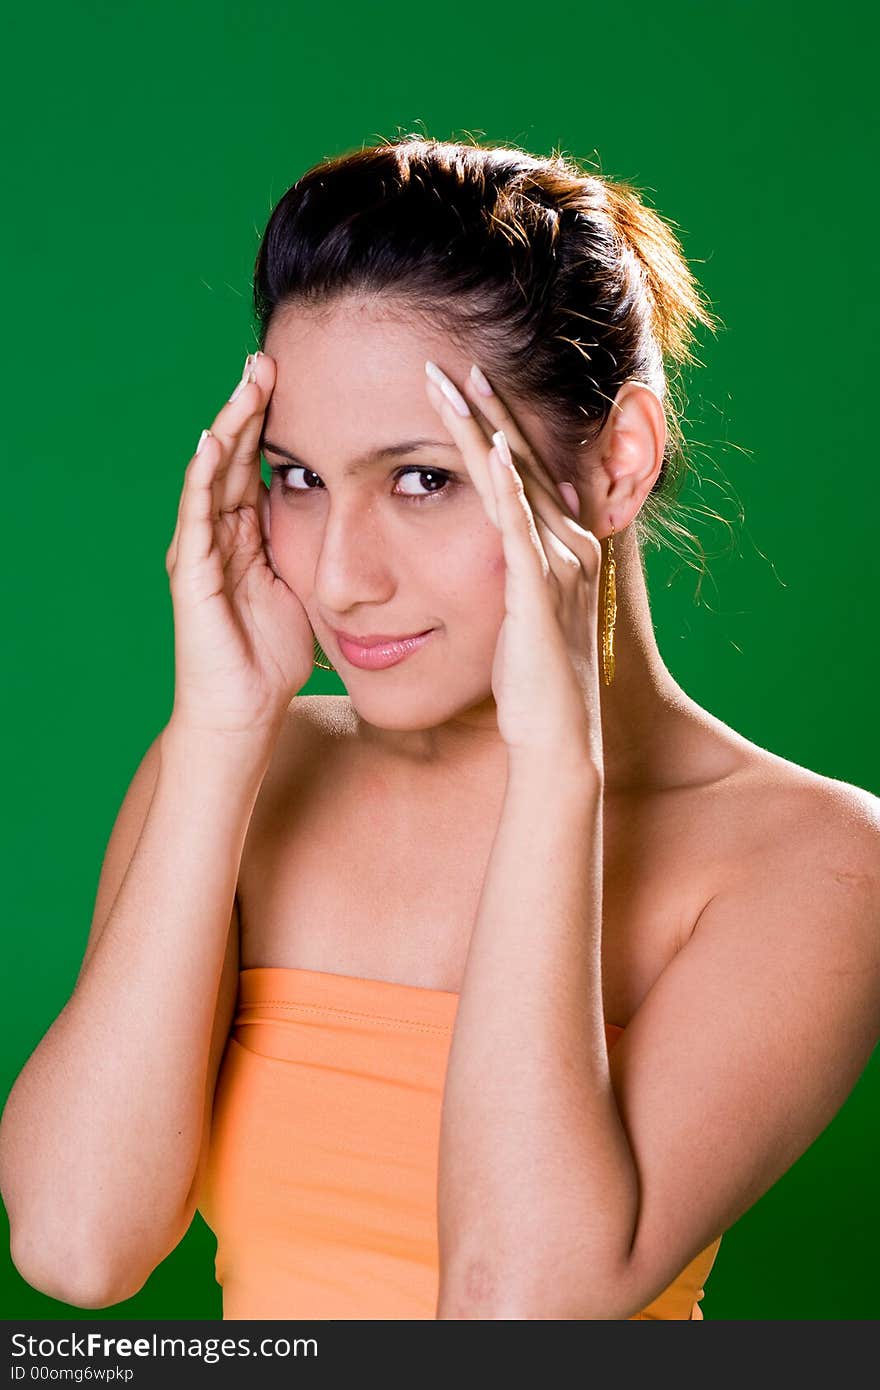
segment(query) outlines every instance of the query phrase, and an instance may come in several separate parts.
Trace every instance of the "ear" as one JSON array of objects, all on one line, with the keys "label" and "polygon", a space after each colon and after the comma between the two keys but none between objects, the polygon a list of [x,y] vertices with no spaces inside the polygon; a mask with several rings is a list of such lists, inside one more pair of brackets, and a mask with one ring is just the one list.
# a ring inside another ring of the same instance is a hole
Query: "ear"
[{"label": "ear", "polygon": [[667,423],[662,402],[655,391],[644,383],[629,380],[621,386],[600,437],[599,459],[605,470],[609,491],[613,491],[616,483],[621,480],[629,492],[638,495],[639,507],[659,474],[667,438]]}]

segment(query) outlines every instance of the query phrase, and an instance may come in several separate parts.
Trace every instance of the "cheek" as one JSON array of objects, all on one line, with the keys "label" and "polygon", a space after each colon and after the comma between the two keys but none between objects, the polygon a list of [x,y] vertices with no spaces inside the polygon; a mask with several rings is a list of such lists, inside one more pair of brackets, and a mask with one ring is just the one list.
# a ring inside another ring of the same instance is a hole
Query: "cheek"
[{"label": "cheek", "polygon": [[500,602],[503,606],[506,568],[506,564],[500,535],[488,521],[481,544],[461,555],[459,573],[462,577],[467,576],[467,582],[470,592],[482,591],[490,608]]},{"label": "cheek", "polygon": [[[431,575],[455,578],[451,586],[444,582],[440,585],[455,604],[461,602],[471,609],[475,592],[483,594],[482,610],[490,624],[504,616],[504,580],[506,564],[500,535],[485,515],[477,536],[464,537],[460,525],[452,527],[449,535],[438,540],[433,551],[429,541],[423,538],[405,555],[401,555],[402,567],[415,580]],[[270,503],[270,532],[273,555],[279,572],[291,588],[301,597],[311,591],[320,544],[317,539],[314,547],[310,544],[309,528],[294,523],[294,519],[283,505],[272,499]]]},{"label": "cheek", "polygon": [[503,591],[506,563],[500,536],[489,520],[479,536],[469,544],[453,546],[447,553],[446,563],[449,573],[456,576],[456,590],[465,589],[471,593],[480,590]]},{"label": "cheek", "polygon": [[456,576],[455,593],[456,603],[467,618],[466,627],[472,639],[481,644],[485,641],[492,642],[496,637],[505,614],[505,587],[506,563],[499,538],[495,541],[497,534],[492,527],[492,537],[488,546],[470,554],[468,562],[463,555]]},{"label": "cheek", "polygon": [[270,542],[277,569],[291,589],[299,593],[304,582],[314,574],[314,558],[311,554],[307,535],[301,525],[298,529],[292,523],[292,519],[282,506],[270,503],[269,524]]}]

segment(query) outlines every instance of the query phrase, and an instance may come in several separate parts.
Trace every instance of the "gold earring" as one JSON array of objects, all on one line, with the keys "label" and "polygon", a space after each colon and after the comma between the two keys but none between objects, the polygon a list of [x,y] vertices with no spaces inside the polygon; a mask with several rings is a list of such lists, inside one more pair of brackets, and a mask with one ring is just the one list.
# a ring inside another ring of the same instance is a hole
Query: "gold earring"
[{"label": "gold earring", "polygon": [[613,683],[615,671],[615,661],[613,647],[614,626],[616,618],[616,567],[613,544],[614,529],[612,523],[612,530],[608,540],[608,549],[606,563],[604,569],[604,587],[602,599],[602,668],[604,685],[609,686]]},{"label": "gold earring", "polygon": [[314,637],[314,665],[326,670],[333,671],[335,668],[328,662],[327,658],[316,637]]}]

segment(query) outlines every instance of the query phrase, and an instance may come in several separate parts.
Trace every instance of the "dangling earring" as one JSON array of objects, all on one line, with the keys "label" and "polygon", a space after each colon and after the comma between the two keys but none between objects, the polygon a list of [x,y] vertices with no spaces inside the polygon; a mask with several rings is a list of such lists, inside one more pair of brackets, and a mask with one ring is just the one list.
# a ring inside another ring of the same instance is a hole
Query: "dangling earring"
[{"label": "dangling earring", "polygon": [[613,544],[614,529],[612,523],[612,530],[608,540],[608,549],[606,563],[604,569],[604,589],[601,603],[602,613],[602,669],[604,685],[610,686],[614,680],[615,662],[613,647],[614,626],[616,618],[616,567]]},{"label": "dangling earring", "polygon": [[328,662],[327,658],[316,637],[314,637],[314,664],[319,667],[326,670],[333,671],[335,668]]}]

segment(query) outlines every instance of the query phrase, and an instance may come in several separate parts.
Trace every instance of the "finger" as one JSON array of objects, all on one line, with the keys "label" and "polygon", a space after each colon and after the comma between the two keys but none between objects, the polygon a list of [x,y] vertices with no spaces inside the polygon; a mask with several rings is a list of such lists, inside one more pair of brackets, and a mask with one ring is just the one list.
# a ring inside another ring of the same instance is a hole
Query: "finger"
[{"label": "finger", "polygon": [[521,507],[531,519],[548,565],[548,570],[560,583],[566,585],[583,577],[583,569],[578,557],[559,535],[544,520],[539,511],[533,510],[524,485],[525,480],[518,470],[503,432],[498,430],[493,437],[493,459],[500,458],[506,475],[512,474],[513,490],[521,492]]},{"label": "finger", "polygon": [[434,362],[425,361],[426,389],[429,399],[442,418],[454,442],[459,448],[474,486],[481,498],[491,520],[498,525],[493,484],[489,472],[488,455],[490,446],[487,434],[456,387]]},{"label": "finger", "polygon": [[491,442],[507,462],[507,467],[513,467],[521,481],[528,504],[537,519],[553,537],[552,545],[545,549],[549,560],[553,556],[552,570],[560,580],[570,571],[572,555],[588,574],[594,574],[596,563],[601,560],[602,550],[596,537],[575,521],[561,507],[556,495],[529,474],[527,463],[520,469],[518,460],[514,458],[504,430],[496,430]]},{"label": "finger", "polygon": [[464,384],[465,393],[469,401],[474,403],[491,423],[493,432],[498,429],[503,430],[513,453],[525,462],[537,480],[558,500],[558,485],[541,459],[540,452],[531,442],[509,408],[475,362]]},{"label": "finger", "polygon": [[505,585],[505,601],[508,612],[533,613],[543,607],[546,597],[546,582],[551,570],[538,530],[536,520],[529,506],[521,480],[513,468],[504,462],[494,446],[489,455],[490,472],[497,505],[506,568]]},{"label": "finger", "polygon": [[270,493],[264,482],[260,478],[257,508],[261,533],[265,550],[269,564],[276,578],[280,577],[271,548],[270,527]]},{"label": "finger", "polygon": [[[491,424],[491,412],[508,422],[524,450],[522,471],[519,475],[529,504],[536,514],[553,532],[561,544],[571,550],[589,567],[595,564],[595,551],[599,546],[598,540],[569,514],[567,501],[560,502],[560,494],[554,481],[507,409],[494,392],[489,395],[479,394],[479,410]],[[474,415],[460,391],[434,362],[427,361],[424,367],[429,380],[428,394],[461,452],[475,485],[483,498],[489,516],[497,526],[493,487],[491,499],[484,491],[481,480],[485,477],[491,486],[487,432],[478,415]],[[472,399],[477,403],[476,386],[471,378]]]},{"label": "finger", "polygon": [[503,431],[513,453],[526,465],[536,481],[558,501],[557,485],[541,459],[540,452],[529,439],[524,426],[520,425],[510,409],[475,363],[463,385],[466,396],[490,422],[492,433],[499,429]]},{"label": "finger", "polygon": [[248,354],[240,381],[208,431],[203,431],[202,441],[215,440],[208,450],[211,478],[205,483],[205,459],[200,470],[192,460],[186,472],[178,508],[177,524],[166,554],[166,569],[171,570],[180,559],[180,535],[183,523],[197,534],[207,509],[212,528],[210,536],[202,530],[200,541],[186,550],[188,561],[205,558],[213,544],[213,524],[223,512],[235,510],[242,505],[257,506],[261,481],[259,443],[266,406],[275,382],[275,363],[265,353]]},{"label": "finger", "polygon": [[[166,552],[165,562],[166,570],[170,573],[177,561],[180,531],[187,481],[190,475],[188,471],[190,464],[184,472],[184,476],[179,496],[174,530]],[[206,437],[211,433],[205,428],[201,433],[195,454],[200,454]]]},{"label": "finger", "polygon": [[579,521],[580,515],[580,500],[575,487],[570,481],[561,481],[557,483],[557,487],[567,504],[573,518]]},{"label": "finger", "polygon": [[[432,362],[426,362],[426,372],[431,383],[428,390],[429,397],[438,410],[462,453],[476,488],[480,492],[490,518],[497,525],[494,502],[494,492],[489,474],[488,458],[491,445],[492,422],[487,419],[485,424],[482,411],[475,415],[453,382]],[[541,465],[541,471],[548,482],[544,483],[535,468],[524,474],[526,490],[534,507],[546,511],[551,508],[551,514],[562,515],[555,486]],[[485,492],[481,480],[485,475],[486,481]],[[547,505],[542,508],[544,497]]]},{"label": "finger", "polygon": [[215,498],[217,513],[234,510],[243,505],[256,506],[260,479],[260,455],[259,444],[266,410],[276,379],[275,361],[263,353],[258,353],[247,362],[240,381],[212,424],[212,432],[220,442],[224,457],[216,478]]},{"label": "finger", "polygon": [[486,418],[495,430],[502,430],[523,477],[527,495],[534,508],[562,541],[583,559],[590,549],[590,542],[584,538],[594,535],[579,523],[579,500],[573,484],[566,481],[557,483],[508,407],[475,362],[464,385],[469,400]]},{"label": "finger", "polygon": [[537,513],[533,513],[537,531],[551,570],[558,580],[563,581],[568,578],[582,576],[583,568],[577,556],[556,534]]},{"label": "finger", "polygon": [[179,505],[174,557],[172,567],[187,570],[204,561],[210,553],[214,543],[214,478],[222,456],[222,451],[216,438],[209,432],[204,432],[200,447],[187,466]]}]

